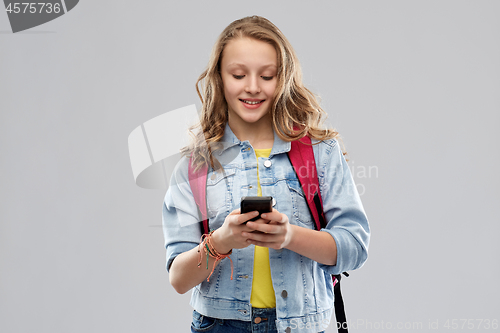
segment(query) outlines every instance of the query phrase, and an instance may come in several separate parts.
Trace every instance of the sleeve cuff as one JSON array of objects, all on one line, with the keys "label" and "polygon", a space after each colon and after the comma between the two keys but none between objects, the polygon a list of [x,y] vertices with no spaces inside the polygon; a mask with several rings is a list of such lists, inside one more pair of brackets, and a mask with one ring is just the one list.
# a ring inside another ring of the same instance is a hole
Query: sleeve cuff
[{"label": "sleeve cuff", "polygon": [[319,263],[319,267],[323,269],[326,272],[333,275],[338,275],[344,272],[356,269],[363,265],[367,258],[367,251],[365,251],[347,229],[337,227],[332,229],[321,229],[321,230],[329,233],[335,240],[337,249],[337,258],[336,265],[327,265]]},{"label": "sleeve cuff", "polygon": [[182,253],[190,250],[199,245],[199,244],[195,243],[191,243],[183,242],[184,243],[179,243],[171,244],[167,247],[167,251],[166,258],[167,258],[166,265],[167,272],[169,272],[172,263],[176,256]]}]

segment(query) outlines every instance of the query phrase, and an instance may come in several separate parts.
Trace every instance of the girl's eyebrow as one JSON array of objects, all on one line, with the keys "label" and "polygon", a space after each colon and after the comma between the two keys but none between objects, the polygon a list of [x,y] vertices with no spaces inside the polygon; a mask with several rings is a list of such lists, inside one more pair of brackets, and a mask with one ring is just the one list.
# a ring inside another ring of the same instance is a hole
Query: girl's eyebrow
[{"label": "girl's eyebrow", "polygon": [[[240,63],[232,63],[228,64],[228,67],[239,67],[246,68],[248,67],[244,64]],[[277,68],[277,65],[273,64],[266,64],[268,65],[260,66],[261,69],[263,69],[271,67]]]}]

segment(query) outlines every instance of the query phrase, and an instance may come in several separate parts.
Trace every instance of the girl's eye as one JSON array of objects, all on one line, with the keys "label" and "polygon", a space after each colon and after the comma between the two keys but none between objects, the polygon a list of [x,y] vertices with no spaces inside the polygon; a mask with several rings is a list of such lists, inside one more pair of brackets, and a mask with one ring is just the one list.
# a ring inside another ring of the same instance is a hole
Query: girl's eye
[{"label": "girl's eye", "polygon": [[244,77],[244,75],[233,75],[234,78],[238,80],[245,78]]},{"label": "girl's eye", "polygon": [[273,78],[273,76],[262,76],[262,79],[268,81],[272,80]]}]

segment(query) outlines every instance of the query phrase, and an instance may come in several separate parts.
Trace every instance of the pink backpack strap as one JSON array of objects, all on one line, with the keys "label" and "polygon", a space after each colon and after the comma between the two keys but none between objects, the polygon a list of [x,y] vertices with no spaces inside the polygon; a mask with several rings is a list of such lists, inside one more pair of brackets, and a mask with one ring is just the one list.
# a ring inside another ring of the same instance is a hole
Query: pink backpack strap
[{"label": "pink backpack strap", "polygon": [[195,166],[192,165],[193,159],[191,158],[189,162],[188,170],[188,174],[190,186],[194,197],[195,202],[198,208],[202,218],[202,226],[201,228],[202,234],[209,234],[209,227],[207,210],[206,195],[206,185],[207,181],[208,165],[204,164],[201,168],[194,172]]},{"label": "pink backpack strap", "polygon": [[319,184],[313,149],[310,138],[306,136],[299,140],[291,141],[291,149],[288,153],[289,158],[298,178],[304,193],[310,211],[315,222],[316,229],[319,230],[327,225],[323,210],[323,206]]}]

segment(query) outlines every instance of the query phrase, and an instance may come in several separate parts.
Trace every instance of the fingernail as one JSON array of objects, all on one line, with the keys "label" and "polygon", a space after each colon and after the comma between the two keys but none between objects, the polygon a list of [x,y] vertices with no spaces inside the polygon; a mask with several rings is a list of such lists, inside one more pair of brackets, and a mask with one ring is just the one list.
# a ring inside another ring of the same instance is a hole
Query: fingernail
[{"label": "fingernail", "polygon": [[267,218],[267,214],[262,214],[261,217],[263,218]]}]

